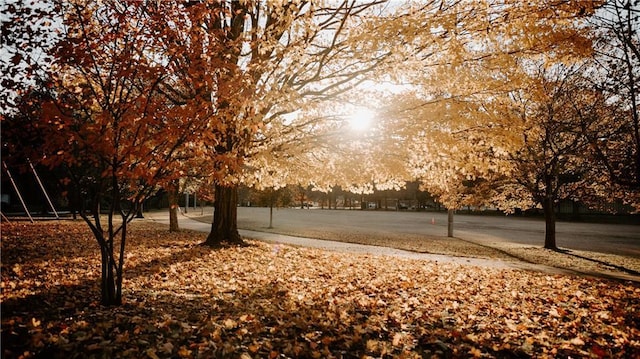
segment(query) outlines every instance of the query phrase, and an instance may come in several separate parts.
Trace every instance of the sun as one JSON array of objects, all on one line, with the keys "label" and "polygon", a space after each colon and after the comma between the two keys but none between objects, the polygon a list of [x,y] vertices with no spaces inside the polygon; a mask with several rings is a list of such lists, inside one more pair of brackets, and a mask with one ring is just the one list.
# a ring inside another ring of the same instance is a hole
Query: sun
[{"label": "sun", "polygon": [[364,131],[370,128],[373,121],[375,117],[375,112],[367,108],[363,107],[357,107],[349,114],[348,118],[348,122],[351,129],[355,131]]}]

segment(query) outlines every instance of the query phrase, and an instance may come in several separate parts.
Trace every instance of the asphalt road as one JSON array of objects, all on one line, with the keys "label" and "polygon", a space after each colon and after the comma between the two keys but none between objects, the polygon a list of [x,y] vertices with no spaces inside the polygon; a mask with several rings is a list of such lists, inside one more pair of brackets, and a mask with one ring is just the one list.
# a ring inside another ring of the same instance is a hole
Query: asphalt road
[{"label": "asphalt road", "polygon": [[[277,243],[314,248],[338,252],[389,256],[413,259],[435,261],[441,263],[454,263],[462,265],[487,268],[508,269],[517,269],[541,272],[553,274],[575,274],[575,271],[515,260],[509,261],[490,259],[452,256],[428,253],[418,253],[394,248],[343,242],[299,237],[259,231],[240,229],[240,234],[244,237],[272,243]],[[211,224],[199,220],[195,220],[191,217],[211,216],[213,210],[209,208],[201,211],[197,209],[191,212],[188,217],[179,215],[179,224],[181,228],[208,233],[211,229]],[[240,226],[244,223],[263,220],[259,216],[268,215],[268,209],[248,208],[239,209],[238,221]],[[168,210],[146,212],[144,217],[165,224],[169,225]],[[289,222],[304,226],[303,223],[293,220]],[[297,214],[292,212],[288,218],[292,219]],[[283,215],[286,209],[278,214]],[[268,225],[268,217],[264,227]]]},{"label": "asphalt road", "polygon": [[[280,227],[319,230],[329,228],[353,231],[363,234],[391,232],[395,234],[407,234],[431,236],[447,236],[447,213],[431,212],[337,210],[306,209],[273,209],[273,227]],[[640,258],[640,225],[607,224],[593,223],[557,222],[557,245],[562,248],[623,255]],[[487,243],[504,242],[540,246],[544,245],[544,235],[545,225],[542,219],[499,216],[455,214],[454,218],[454,237]],[[253,228],[269,227],[269,208],[238,207],[238,223],[241,228],[244,223],[251,223]]]}]

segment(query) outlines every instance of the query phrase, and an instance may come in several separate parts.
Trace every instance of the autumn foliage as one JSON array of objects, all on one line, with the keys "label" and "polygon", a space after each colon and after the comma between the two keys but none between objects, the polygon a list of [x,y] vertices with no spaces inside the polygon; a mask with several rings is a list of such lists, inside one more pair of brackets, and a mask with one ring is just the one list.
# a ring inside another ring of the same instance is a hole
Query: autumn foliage
[{"label": "autumn foliage", "polygon": [[125,278],[127,295],[122,307],[104,307],[94,300],[100,263],[94,240],[86,225],[76,222],[2,224],[2,348],[4,358],[39,357],[63,358],[81,353],[88,357],[231,357],[254,358],[401,357],[405,358],[438,357],[609,357],[628,358],[640,356],[640,288],[635,284],[567,276],[557,276],[514,270],[504,270],[375,256],[344,254],[250,241],[250,247],[216,249],[199,245],[206,235],[187,231],[169,234],[160,224],[144,222],[132,222]]},{"label": "autumn foliage", "polygon": [[167,80],[167,65],[153,55],[159,56],[155,39],[161,35],[161,20],[149,14],[141,4],[107,1],[100,3],[78,1],[62,4],[60,18],[64,25],[50,54],[53,58],[47,83],[51,96],[41,103],[41,115],[32,119],[34,126],[44,132],[43,141],[38,150],[41,155],[35,160],[51,167],[63,168],[73,191],[80,199],[79,213],[91,229],[99,247],[102,262],[101,281],[101,303],[107,305],[119,305],[122,300],[122,283],[127,234],[127,223],[136,216],[143,200],[160,186],[179,177],[181,173],[177,156],[184,153],[183,146],[203,124],[168,111],[167,100],[161,95],[160,83]]},{"label": "autumn foliage", "polygon": [[[237,230],[237,187],[240,182],[262,188],[278,188],[292,183],[326,191],[338,185],[361,193],[404,186],[405,181],[418,179],[450,209],[465,204],[491,204],[510,210],[533,198],[552,215],[561,196],[553,196],[559,176],[557,172],[573,165],[563,153],[552,157],[545,183],[536,181],[536,194],[512,184],[499,186],[504,178],[514,178],[514,169],[503,161],[506,156],[523,157],[528,143],[514,134],[524,133],[515,118],[517,94],[525,93],[532,136],[544,129],[545,92],[535,92],[537,81],[529,70],[540,62],[551,68],[590,58],[594,49],[586,18],[595,14],[602,2],[442,1],[413,2],[359,1],[270,2],[266,1],[51,1],[50,8],[33,9],[9,4],[4,7],[13,22],[3,27],[3,37],[11,41],[10,76],[24,75],[23,80],[2,81],[17,94],[38,79],[46,96],[33,96],[38,116],[28,117],[44,140],[32,161],[65,169],[82,206],[81,213],[100,247],[102,304],[121,304],[125,266],[128,223],[133,219],[145,198],[162,186],[175,188],[181,177],[206,178],[215,191],[212,230],[205,243],[212,245],[243,242]],[[622,187],[612,195],[634,204],[640,160],[635,59],[624,61],[626,72],[612,71],[619,66],[612,62],[609,73],[631,80],[620,105],[631,109],[612,112],[613,119],[631,114],[632,120],[608,135],[584,130],[585,125],[560,113],[571,129],[558,134],[559,147],[593,151],[605,176],[590,177],[601,189],[613,181]],[[359,134],[349,133],[344,125],[347,109],[359,106],[383,108],[375,125]],[[608,43],[599,48],[610,55],[637,53],[637,37],[629,36],[624,49]],[[27,19],[56,31],[27,31],[23,37],[16,29],[29,28]],[[610,103],[619,97],[614,85],[605,83],[609,98],[601,103]],[[554,248],[553,227],[549,221],[547,248]],[[46,61],[37,61],[33,54],[46,53]],[[635,145],[629,152],[624,144],[633,138]],[[380,90],[388,83],[397,92]],[[609,193],[601,191],[593,196],[606,197]],[[539,163],[538,152],[531,162]],[[593,157],[580,162],[588,165]]]}]

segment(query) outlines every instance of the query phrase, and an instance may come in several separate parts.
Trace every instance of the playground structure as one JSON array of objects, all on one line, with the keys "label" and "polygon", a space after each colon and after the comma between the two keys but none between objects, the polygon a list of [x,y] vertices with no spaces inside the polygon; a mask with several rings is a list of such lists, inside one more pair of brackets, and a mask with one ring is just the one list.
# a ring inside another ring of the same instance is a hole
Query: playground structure
[{"label": "playground structure", "polygon": [[[2,161],[3,169],[7,175],[18,198],[27,216],[32,223],[35,222],[33,218],[13,177],[5,161]],[[56,219],[61,219],[53,204],[50,197],[47,192],[36,170],[31,161],[27,159],[28,164],[31,172],[33,174],[38,185],[45,197],[50,208],[55,216]],[[1,219],[5,221],[10,222],[7,216],[0,210]]]}]

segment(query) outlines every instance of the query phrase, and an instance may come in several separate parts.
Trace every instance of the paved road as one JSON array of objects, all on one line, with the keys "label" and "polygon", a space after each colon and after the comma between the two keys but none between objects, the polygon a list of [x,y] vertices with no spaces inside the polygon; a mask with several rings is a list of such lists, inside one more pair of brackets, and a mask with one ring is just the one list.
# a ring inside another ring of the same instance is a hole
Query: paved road
[{"label": "paved road", "polygon": [[[274,227],[302,228],[317,230],[330,227],[363,233],[371,232],[382,233],[387,232],[434,236],[444,236],[447,232],[447,220],[446,213],[343,210],[297,209],[274,209]],[[564,248],[617,254],[640,258],[640,225],[605,224],[587,223],[557,222],[557,246]],[[454,218],[454,237],[488,243],[501,242],[542,246],[544,241],[544,220],[538,219],[498,216],[485,216],[456,214]],[[269,222],[269,208],[238,207],[238,222],[241,227],[243,223],[251,223],[254,228],[267,227]]]},{"label": "paved road", "polygon": [[[487,268],[508,269],[517,269],[541,272],[553,274],[576,274],[573,271],[544,265],[523,262],[515,260],[511,261],[506,261],[491,259],[460,257],[426,253],[417,253],[393,248],[333,241],[298,237],[265,232],[245,230],[238,230],[242,236],[267,242],[293,245],[340,252],[389,256],[412,259],[435,261],[442,263],[450,263]],[[194,215],[179,217],[179,224],[181,228],[202,232],[208,232],[212,229],[210,224],[195,220],[190,216],[197,217],[200,211],[196,210]],[[240,209],[238,219],[239,223],[247,220],[251,221],[257,219],[256,215],[269,214],[262,209],[257,211],[253,209],[248,210]],[[145,213],[145,218],[165,224],[169,224],[168,211],[154,211]],[[290,220],[296,216],[289,216]],[[211,208],[207,212],[211,214]],[[269,225],[267,220],[265,227]]]}]

